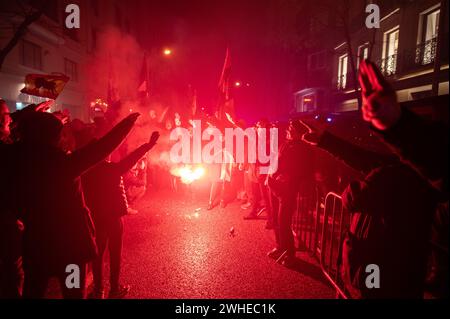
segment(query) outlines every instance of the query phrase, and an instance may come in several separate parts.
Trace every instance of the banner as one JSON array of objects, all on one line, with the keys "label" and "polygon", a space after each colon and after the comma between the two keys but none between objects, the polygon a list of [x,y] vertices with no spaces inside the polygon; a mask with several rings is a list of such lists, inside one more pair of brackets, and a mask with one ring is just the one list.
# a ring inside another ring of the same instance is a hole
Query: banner
[{"label": "banner", "polygon": [[47,98],[55,100],[63,90],[70,78],[64,75],[52,75],[32,74],[28,74],[25,78],[25,87],[19,92],[35,96]]}]

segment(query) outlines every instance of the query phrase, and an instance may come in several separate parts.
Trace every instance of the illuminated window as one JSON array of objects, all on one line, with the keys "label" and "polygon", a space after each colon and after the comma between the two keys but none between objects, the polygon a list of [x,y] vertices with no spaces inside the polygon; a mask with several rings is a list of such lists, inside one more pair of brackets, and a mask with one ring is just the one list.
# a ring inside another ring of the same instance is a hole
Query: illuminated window
[{"label": "illuminated window", "polygon": [[383,52],[383,59],[381,65],[382,72],[386,75],[391,75],[396,73],[397,65],[397,58],[399,38],[399,26],[389,31],[384,33]]},{"label": "illuminated window", "polygon": [[303,97],[302,106],[302,111],[305,112],[310,112],[315,110],[316,109],[315,96],[316,95],[311,94]]},{"label": "illuminated window", "polygon": [[349,55],[345,54],[339,57],[338,69],[338,73],[337,86],[340,89],[345,89],[347,84],[348,61],[348,56]]},{"label": "illuminated window", "polygon": [[416,63],[420,63],[424,65],[429,64],[433,62],[436,54],[436,49],[437,39],[439,27],[440,9],[438,8],[432,8],[421,14],[419,20],[419,33],[418,46],[416,52]]}]

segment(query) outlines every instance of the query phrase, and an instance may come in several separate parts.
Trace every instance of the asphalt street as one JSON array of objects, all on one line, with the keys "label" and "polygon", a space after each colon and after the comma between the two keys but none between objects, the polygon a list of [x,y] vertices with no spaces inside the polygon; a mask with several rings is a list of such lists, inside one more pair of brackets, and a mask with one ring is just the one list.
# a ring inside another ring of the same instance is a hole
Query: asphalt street
[{"label": "asphalt street", "polygon": [[246,213],[237,201],[224,208],[217,207],[211,211],[206,210],[207,198],[196,198],[159,193],[148,196],[138,204],[139,214],[125,217],[125,225],[122,282],[131,285],[130,298],[314,298],[334,298],[334,293],[325,279],[316,261],[305,253],[297,252],[298,264],[294,269],[288,269],[267,257],[266,253],[274,247],[273,231],[265,230],[265,220],[244,221],[243,217]]}]

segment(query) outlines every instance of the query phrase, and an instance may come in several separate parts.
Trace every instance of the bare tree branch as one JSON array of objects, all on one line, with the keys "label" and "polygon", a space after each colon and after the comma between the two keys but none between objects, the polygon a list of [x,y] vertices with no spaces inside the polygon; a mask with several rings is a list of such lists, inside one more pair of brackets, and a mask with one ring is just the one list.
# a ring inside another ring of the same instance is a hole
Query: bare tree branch
[{"label": "bare tree branch", "polygon": [[42,15],[48,4],[48,1],[44,1],[41,7],[39,8],[31,14],[27,15],[20,25],[18,27],[15,33],[11,39],[4,48],[0,50],[0,71],[7,56],[14,48],[23,37],[26,33],[29,26],[38,20]]}]

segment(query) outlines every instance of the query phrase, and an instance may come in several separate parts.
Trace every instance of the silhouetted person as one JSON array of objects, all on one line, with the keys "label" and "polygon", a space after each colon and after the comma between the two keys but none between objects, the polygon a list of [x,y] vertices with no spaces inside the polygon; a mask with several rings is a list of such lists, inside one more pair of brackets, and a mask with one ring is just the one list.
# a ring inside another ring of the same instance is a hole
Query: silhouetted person
[{"label": "silhouetted person", "polygon": [[[243,218],[247,220],[252,219],[258,219],[260,214],[265,211],[267,215],[266,229],[273,229],[274,226],[273,215],[270,198],[270,192],[266,182],[268,177],[268,174],[263,174],[259,171],[264,165],[258,161],[254,164],[250,164],[251,173],[255,174],[251,183],[252,201],[252,208],[249,214]],[[270,145],[270,136],[269,131],[271,126],[267,119],[262,119],[256,123],[256,132],[258,136],[265,134],[265,141],[260,144],[260,138],[257,139],[257,148],[262,150],[266,153],[271,150]],[[260,202],[264,202],[263,206]]]},{"label": "silhouetted person", "polygon": [[313,187],[313,176],[314,172],[311,151],[308,145],[301,140],[304,130],[303,126],[297,121],[291,120],[287,132],[287,140],[280,149],[278,160],[278,170],[269,177],[269,187],[278,199],[278,211],[274,211],[274,227],[277,247],[268,253],[270,258],[278,259],[284,254],[283,264],[289,267],[295,262],[295,244],[291,226],[293,213],[296,211],[298,193]]},{"label": "silhouetted person", "polygon": [[108,246],[110,258],[110,283],[111,289],[109,294],[109,298],[123,298],[128,292],[130,288],[129,286],[120,285],[121,252],[122,248],[123,224],[122,217],[127,214],[127,203],[122,176],[134,166],[156,143],[159,137],[159,132],[154,132],[149,141],[141,146],[117,163],[113,163],[108,161],[103,161],[92,168],[83,175],[82,181],[86,202],[92,214],[96,230],[96,241],[98,249],[98,256],[93,263],[94,287],[92,297],[101,299],[104,297],[103,274],[103,256],[107,246]]},{"label": "silhouetted person", "polygon": [[[1,200],[0,215],[0,298],[5,298],[9,299],[16,298],[20,298],[21,294],[21,287],[23,278],[22,267],[21,248],[22,226],[15,213],[11,208],[5,205],[6,201]],[[5,101],[0,100],[0,149],[4,146],[12,143],[10,132],[10,125],[12,122],[9,110]],[[9,187],[7,180],[3,175],[0,178],[1,187],[0,191],[3,196],[8,196],[3,189]],[[0,169],[3,173],[9,171],[8,164],[0,163]]]},{"label": "silhouetted person", "polygon": [[[58,148],[62,127],[62,123],[49,113],[36,112],[27,115],[19,123],[20,142],[10,146],[3,155],[10,159],[13,176],[11,180],[11,204],[20,214],[25,227],[23,242],[23,263],[25,275],[23,294],[24,298],[43,298],[50,277],[58,277],[65,298],[84,298],[85,264],[94,259],[97,253],[94,238],[94,230],[89,211],[85,205],[79,176],[111,153],[121,142],[132,128],[139,114],[131,114],[100,140],[68,155]],[[67,265],[76,265],[79,269],[79,287],[71,289],[65,284],[67,276],[66,269]]]},{"label": "silhouetted person", "polygon": [[442,194],[433,224],[432,239],[432,268],[428,279],[430,287],[439,295],[447,298],[449,293],[448,260],[449,232],[449,207],[448,166],[449,155],[448,124],[436,121],[430,122],[399,105],[395,91],[382,75],[378,68],[371,61],[362,61],[360,68],[359,81],[362,89],[363,105],[362,112],[364,120],[370,123],[373,129],[378,132],[380,137],[395,153],[399,155],[403,162],[411,167],[428,180],[430,184]]},{"label": "silhouetted person", "polygon": [[[352,298],[422,298],[427,263],[428,243],[431,221],[436,200],[436,193],[415,171],[400,162],[394,154],[382,154],[364,149],[333,135],[325,130],[308,127],[310,131],[303,136],[304,140],[325,150],[354,169],[367,176],[361,181],[354,181],[347,188],[342,196],[344,207],[352,213],[349,228],[345,235],[342,251],[341,273],[346,289]],[[368,265],[378,265],[380,272],[380,287],[371,289],[366,286],[366,278],[370,275],[365,271]]]},{"label": "silhouetted person", "polygon": [[[417,173],[407,166],[399,163],[398,165],[385,166],[371,172],[364,180],[352,182],[343,194],[343,206],[352,213],[351,225],[344,242],[342,254],[342,268],[344,281],[353,298],[423,298],[431,225],[435,204],[435,193],[429,186]],[[380,271],[380,287],[375,289],[368,289],[365,282],[368,275],[365,268],[372,263],[378,266]]]}]

